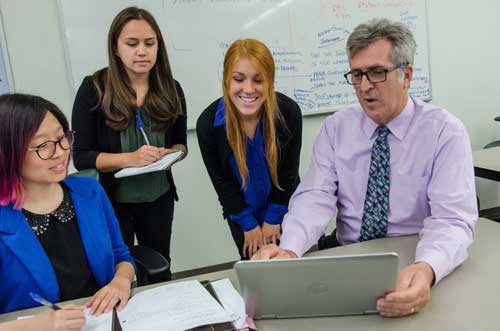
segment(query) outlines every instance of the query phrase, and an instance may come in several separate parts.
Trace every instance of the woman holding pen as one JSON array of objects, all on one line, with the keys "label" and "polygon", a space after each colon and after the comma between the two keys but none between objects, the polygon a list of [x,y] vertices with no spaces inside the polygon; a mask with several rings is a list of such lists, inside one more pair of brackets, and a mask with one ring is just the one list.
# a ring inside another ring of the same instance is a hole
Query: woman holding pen
[{"label": "woman holding pen", "polygon": [[[73,107],[72,124],[78,135],[75,140],[74,153],[74,164],[78,170],[95,168],[99,171],[101,182],[111,200],[119,221],[124,241],[130,248],[134,245],[134,233],[139,243],[157,250],[170,262],[170,244],[174,204],[174,200],[178,200],[171,170],[115,179],[113,174],[122,168],[147,166],[169,152],[180,150],[186,155],[186,108],[183,92],[178,82],[173,79],[164,40],[153,16],[144,9],[130,7],[121,11],[113,20],[108,36],[108,53],[109,65],[84,79],[77,93]],[[171,279],[169,273],[156,281]]]},{"label": "woman holding pen", "polygon": [[229,48],[225,56],[223,74],[223,97],[215,101],[202,113],[197,122],[198,141],[204,162],[222,206],[224,216],[228,221],[232,235],[242,259],[250,258],[262,244],[277,243],[281,233],[281,223],[286,212],[289,199],[299,182],[298,172],[301,144],[302,121],[300,108],[293,100],[283,94],[274,91],[275,66],[271,52],[263,43],[254,39],[246,39],[234,42]]},{"label": "woman holding pen", "polygon": [[[118,223],[108,198],[100,185],[93,179],[81,177],[67,177],[74,134],[62,112],[52,103],[39,97],[20,94],[0,95],[0,314],[22,309],[38,306],[30,293],[38,294],[52,302],[66,301],[84,297],[93,297],[86,304],[92,314],[108,313],[116,304],[121,310],[127,303],[134,274],[133,260],[121,236]],[[19,330],[51,330],[54,325],[79,326],[83,321],[83,306],[63,306],[60,312],[47,312],[25,321],[18,321]],[[15,330],[14,325],[3,324],[0,329]]]}]

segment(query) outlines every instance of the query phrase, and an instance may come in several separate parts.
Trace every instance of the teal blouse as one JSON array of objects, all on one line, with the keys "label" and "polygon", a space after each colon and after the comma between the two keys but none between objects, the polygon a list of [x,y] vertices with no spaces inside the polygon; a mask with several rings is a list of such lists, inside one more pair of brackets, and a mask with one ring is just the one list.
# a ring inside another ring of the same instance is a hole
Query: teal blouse
[{"label": "teal blouse", "polygon": [[[150,202],[154,201],[170,189],[170,185],[165,171],[159,171],[145,174],[121,178],[117,179],[117,185],[114,200],[118,202],[127,203],[133,203]],[[135,151],[146,143],[142,133],[134,120],[126,129],[120,132],[121,151],[125,153]],[[138,107],[137,112],[143,123],[145,131],[149,141],[152,146],[165,147],[165,133],[152,130],[153,123],[148,113],[142,107]]]}]

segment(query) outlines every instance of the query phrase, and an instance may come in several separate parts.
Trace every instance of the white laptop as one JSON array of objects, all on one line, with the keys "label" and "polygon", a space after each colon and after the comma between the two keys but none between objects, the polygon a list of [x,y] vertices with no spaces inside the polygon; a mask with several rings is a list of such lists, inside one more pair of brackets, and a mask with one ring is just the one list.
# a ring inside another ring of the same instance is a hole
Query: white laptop
[{"label": "white laptop", "polygon": [[324,257],[315,257],[279,260],[253,261],[240,261],[235,264],[235,269],[246,308],[247,314],[255,319],[288,318],[367,314],[376,314],[376,299],[395,288],[399,266],[399,258],[397,253],[378,253],[370,254]]}]

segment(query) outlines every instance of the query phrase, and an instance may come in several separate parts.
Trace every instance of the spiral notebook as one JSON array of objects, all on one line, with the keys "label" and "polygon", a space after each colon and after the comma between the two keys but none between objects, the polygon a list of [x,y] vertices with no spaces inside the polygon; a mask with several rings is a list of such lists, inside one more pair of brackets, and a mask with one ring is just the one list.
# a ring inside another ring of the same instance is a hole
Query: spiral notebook
[{"label": "spiral notebook", "polygon": [[131,167],[125,168],[121,170],[114,174],[114,178],[119,178],[138,175],[143,174],[164,170],[170,167],[182,157],[184,153],[181,151],[177,151],[172,153],[167,154],[162,157],[157,161],[150,164],[146,166],[140,167]]}]

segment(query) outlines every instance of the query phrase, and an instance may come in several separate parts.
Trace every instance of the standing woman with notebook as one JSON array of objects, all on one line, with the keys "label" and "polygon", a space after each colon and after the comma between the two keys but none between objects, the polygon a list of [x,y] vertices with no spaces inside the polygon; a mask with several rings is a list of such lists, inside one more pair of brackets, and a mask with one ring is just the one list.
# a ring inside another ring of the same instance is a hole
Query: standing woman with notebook
[{"label": "standing woman with notebook", "polygon": [[298,173],[301,144],[302,122],[301,112],[297,103],[283,94],[274,91],[275,66],[271,51],[261,42],[253,38],[235,41],[229,48],[224,59],[223,80],[223,97],[215,101],[205,109],[198,119],[197,124],[198,141],[204,162],[217,194],[240,255],[244,259],[250,258],[262,244],[278,242],[281,232],[281,225],[289,200],[299,181]]},{"label": "standing woman with notebook", "polygon": [[[139,167],[149,165],[164,155],[179,150],[187,154],[186,139],[186,109],[184,96],[180,85],[173,78],[163,37],[156,21],[150,13],[137,7],[130,7],[123,10],[114,18],[108,36],[108,53],[109,65],[84,79],[77,93],[73,108],[72,121],[73,129],[77,132],[74,149],[74,164],[78,170],[96,168],[100,174],[100,180],[112,202],[119,221],[125,243],[131,248],[134,244],[134,233],[139,243],[157,250],[170,262],[170,244],[174,205],[174,200],[178,200],[171,170],[163,171],[116,179],[113,175],[116,171],[128,167]],[[156,281],[171,279],[168,274]]]}]

